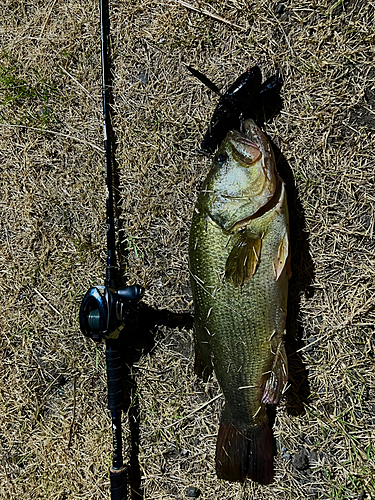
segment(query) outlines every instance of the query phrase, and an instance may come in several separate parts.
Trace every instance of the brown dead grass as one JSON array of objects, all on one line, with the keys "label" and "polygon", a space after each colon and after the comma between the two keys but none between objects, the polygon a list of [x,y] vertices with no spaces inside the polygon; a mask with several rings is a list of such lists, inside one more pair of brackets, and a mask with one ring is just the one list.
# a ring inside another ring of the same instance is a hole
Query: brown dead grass
[{"label": "brown dead grass", "polygon": [[[374,327],[375,318],[374,153],[375,106],[374,1],[286,1],[283,13],[276,14],[277,2],[221,1],[191,4],[244,28],[240,30],[171,0],[162,2],[111,1],[114,85],[114,117],[120,173],[121,237],[130,251],[122,260],[128,282],[146,286],[145,304],[179,313],[191,310],[187,255],[187,241],[193,204],[210,163],[195,152],[217,100],[185,71],[183,62],[193,65],[225,89],[247,67],[258,63],[266,77],[278,66],[284,75],[284,109],[266,130],[285,158],[281,171],[288,184],[294,252],[290,307],[289,348],[292,369],[290,393],[276,411],[274,430],[279,449],[275,462],[275,481],[269,486],[229,484],[215,478],[214,453],[221,398],[199,409],[221,392],[214,378],[205,385],[193,376],[191,330],[159,327],[153,352],[141,358],[135,369],[140,410],[140,462],[145,499],[183,499],[186,486],[198,486],[204,499],[230,499],[375,498],[375,426]],[[90,0],[41,1],[5,0],[0,15],[0,145],[1,337],[0,433],[1,441],[0,497],[6,499],[90,499],[109,498],[107,470],[111,460],[110,423],[106,408],[104,348],[82,338],[76,319],[80,301],[88,286],[104,282],[104,178],[102,153],[99,19],[97,2]],[[296,471],[293,459],[303,446],[311,459],[308,470]],[[126,418],[124,422],[126,454],[129,450],[129,432]]]}]

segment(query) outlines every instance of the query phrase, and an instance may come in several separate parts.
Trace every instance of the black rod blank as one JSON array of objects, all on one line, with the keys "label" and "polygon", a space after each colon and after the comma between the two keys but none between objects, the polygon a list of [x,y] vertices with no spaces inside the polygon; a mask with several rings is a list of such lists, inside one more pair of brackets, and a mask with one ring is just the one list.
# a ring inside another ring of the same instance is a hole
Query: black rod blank
[{"label": "black rod blank", "polygon": [[112,139],[110,109],[109,105],[111,92],[108,57],[109,41],[109,15],[108,0],[100,0],[101,39],[102,82],[103,112],[103,123],[104,141],[106,174],[106,205],[107,215],[106,219],[107,225],[107,262],[106,287],[116,288],[117,268],[115,246],[114,202],[113,189],[113,175],[112,152]]},{"label": "black rod blank", "polygon": [[[109,102],[110,104],[111,90],[108,58],[109,42],[109,15],[108,0],[100,0],[101,42],[103,113],[103,123],[106,175],[106,207],[107,237],[107,263],[105,287],[115,289],[118,284],[118,272],[116,258],[116,248],[114,214],[112,143],[113,138]],[[127,500],[127,469],[123,464],[121,418],[124,405],[123,371],[121,355],[119,349],[119,339],[106,339],[107,378],[108,390],[108,408],[111,412],[112,422],[113,452],[112,467],[110,468],[111,500]]]}]

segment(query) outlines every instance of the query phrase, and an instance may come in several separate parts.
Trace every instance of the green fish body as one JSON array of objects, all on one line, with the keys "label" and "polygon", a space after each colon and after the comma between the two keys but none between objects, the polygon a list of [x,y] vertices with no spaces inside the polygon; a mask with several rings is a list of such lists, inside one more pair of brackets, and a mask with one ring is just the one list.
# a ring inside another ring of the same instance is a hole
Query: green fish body
[{"label": "green fish body", "polygon": [[204,183],[194,211],[189,242],[189,261],[195,312],[195,372],[206,380],[214,369],[225,398],[216,451],[216,468],[218,477],[232,481],[242,481],[247,477],[264,484],[269,483],[273,476],[272,432],[268,424],[266,404],[276,404],[287,385],[287,361],[283,339],[286,321],[288,278],[290,274],[290,259],[287,203],[284,183],[277,174],[272,149],[265,136],[252,120],[245,120],[243,133],[231,130],[220,146],[211,169]]}]

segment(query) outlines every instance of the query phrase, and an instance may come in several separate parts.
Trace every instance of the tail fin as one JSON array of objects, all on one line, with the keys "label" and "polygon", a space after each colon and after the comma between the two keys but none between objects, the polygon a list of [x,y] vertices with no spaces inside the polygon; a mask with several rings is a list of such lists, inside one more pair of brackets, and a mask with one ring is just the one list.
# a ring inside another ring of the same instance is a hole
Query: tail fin
[{"label": "tail fin", "polygon": [[243,481],[248,477],[257,482],[263,484],[269,484],[273,478],[273,460],[272,431],[270,427],[267,423],[260,425],[248,427],[244,432],[240,431],[230,423],[222,421],[220,427],[217,441],[216,454],[216,470],[218,478],[230,481]]}]

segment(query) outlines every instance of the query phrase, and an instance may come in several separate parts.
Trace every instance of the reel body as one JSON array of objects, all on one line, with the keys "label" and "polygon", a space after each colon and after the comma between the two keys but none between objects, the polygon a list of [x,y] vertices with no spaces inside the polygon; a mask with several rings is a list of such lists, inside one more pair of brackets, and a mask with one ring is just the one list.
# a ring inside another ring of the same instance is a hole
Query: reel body
[{"label": "reel body", "polygon": [[126,318],[132,306],[136,304],[143,294],[143,289],[136,284],[131,286],[122,286],[117,289],[110,288],[105,286],[98,286],[90,288],[85,295],[82,301],[79,314],[80,328],[83,334],[95,341],[99,342],[103,339],[117,339],[120,333],[125,327]]}]

